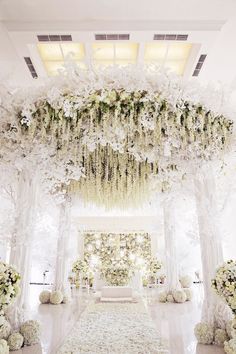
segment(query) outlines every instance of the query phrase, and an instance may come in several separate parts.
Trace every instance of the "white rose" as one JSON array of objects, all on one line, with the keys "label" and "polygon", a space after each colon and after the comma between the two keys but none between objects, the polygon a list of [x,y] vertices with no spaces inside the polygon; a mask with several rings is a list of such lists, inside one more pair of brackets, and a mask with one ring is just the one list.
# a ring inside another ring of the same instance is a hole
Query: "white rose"
[{"label": "white rose", "polygon": [[10,351],[19,350],[23,345],[24,340],[23,336],[19,333],[14,333],[10,335],[7,342],[8,342],[9,347]]}]

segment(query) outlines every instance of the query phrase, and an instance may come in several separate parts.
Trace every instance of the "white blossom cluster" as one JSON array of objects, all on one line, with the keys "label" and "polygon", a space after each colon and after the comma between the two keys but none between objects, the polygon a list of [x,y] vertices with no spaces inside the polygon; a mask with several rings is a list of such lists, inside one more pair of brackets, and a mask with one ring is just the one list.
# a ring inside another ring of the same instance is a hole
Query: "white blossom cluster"
[{"label": "white blossom cluster", "polygon": [[0,295],[0,310],[2,313],[12,304],[19,293],[20,291],[20,274],[11,266],[3,262],[0,262],[0,290],[1,288]]}]

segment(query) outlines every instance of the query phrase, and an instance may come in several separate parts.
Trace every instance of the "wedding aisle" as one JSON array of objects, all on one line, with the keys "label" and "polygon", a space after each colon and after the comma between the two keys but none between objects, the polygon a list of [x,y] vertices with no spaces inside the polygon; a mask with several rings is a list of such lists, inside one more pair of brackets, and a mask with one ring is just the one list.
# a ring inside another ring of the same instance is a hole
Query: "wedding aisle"
[{"label": "wedding aisle", "polygon": [[148,354],[163,354],[169,352],[159,336],[155,327],[142,301],[135,303],[101,303],[93,300],[86,309],[61,348],[58,350],[57,354],[81,354],[85,353],[94,354]]}]

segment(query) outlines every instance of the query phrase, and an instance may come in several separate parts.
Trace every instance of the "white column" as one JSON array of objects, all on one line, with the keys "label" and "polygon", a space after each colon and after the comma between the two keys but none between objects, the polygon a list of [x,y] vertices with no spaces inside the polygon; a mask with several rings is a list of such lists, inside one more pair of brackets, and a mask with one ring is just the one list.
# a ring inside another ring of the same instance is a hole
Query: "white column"
[{"label": "white column", "polygon": [[166,275],[167,291],[169,291],[180,288],[179,277],[179,271],[177,255],[177,245],[175,229],[175,212],[174,208],[175,208],[173,195],[167,195],[164,201],[163,211],[164,219],[164,227],[166,259]]},{"label": "white column", "polygon": [[199,173],[195,175],[194,182],[197,212],[201,250],[202,266],[204,289],[204,300],[202,314],[202,320],[207,322],[213,324],[214,320],[214,312],[215,306],[218,300],[211,287],[211,280],[214,278],[216,269],[223,261],[222,241],[221,241],[219,225],[219,214],[217,208],[217,202],[215,180],[211,168],[208,166],[201,169]]},{"label": "white column", "polygon": [[26,168],[19,173],[19,182],[17,191],[16,206],[16,211],[15,230],[11,241],[10,264],[14,265],[21,276],[21,293],[16,304],[21,310],[29,308],[29,291],[32,255],[32,244],[34,236],[34,227],[36,215],[37,199],[38,195],[39,181],[37,171],[31,174]]},{"label": "white column", "polygon": [[60,204],[59,223],[59,231],[57,247],[56,271],[55,278],[55,282],[54,286],[56,290],[60,290],[69,297],[70,294],[70,288],[68,280],[69,272],[70,272],[69,265],[70,258],[69,257],[69,251],[71,231],[71,201],[68,195],[65,197],[65,201]]}]

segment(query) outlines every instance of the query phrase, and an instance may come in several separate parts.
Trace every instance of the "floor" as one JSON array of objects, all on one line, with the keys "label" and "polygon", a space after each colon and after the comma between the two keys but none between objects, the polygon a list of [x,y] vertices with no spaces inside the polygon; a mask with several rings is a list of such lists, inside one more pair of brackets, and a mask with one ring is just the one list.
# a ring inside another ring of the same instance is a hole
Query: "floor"
[{"label": "floor", "polygon": [[[194,296],[193,300],[184,304],[162,304],[157,301],[157,289],[148,289],[143,292],[144,301],[147,305],[150,313],[163,340],[169,342],[170,354],[223,354],[224,352],[222,348],[215,346],[211,346],[197,345],[193,332],[195,324],[199,321],[200,317],[202,300],[202,290],[201,285],[195,285]],[[40,305],[38,301],[38,296],[43,287],[40,286],[31,286],[31,300],[30,318],[38,319],[42,324],[42,330],[41,345],[31,346],[15,352],[10,352],[16,354],[55,354],[60,345],[62,344],[65,337],[69,332],[85,307],[93,294],[91,293],[75,291],[72,295],[72,300],[69,304],[57,305]]]}]

